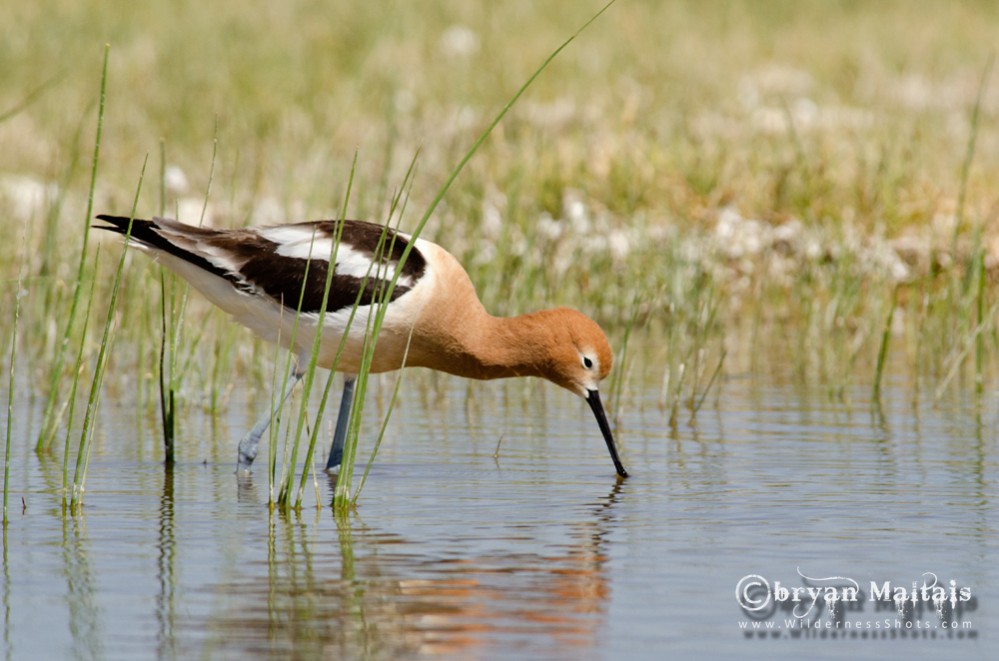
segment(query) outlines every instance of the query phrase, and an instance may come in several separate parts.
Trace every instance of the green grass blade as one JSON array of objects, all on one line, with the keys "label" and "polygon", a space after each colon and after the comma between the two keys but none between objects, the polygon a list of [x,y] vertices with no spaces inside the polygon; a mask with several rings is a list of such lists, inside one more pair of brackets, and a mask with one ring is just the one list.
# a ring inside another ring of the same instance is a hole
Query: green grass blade
[{"label": "green grass blade", "polygon": [[985,317],[984,307],[985,285],[987,276],[985,265],[985,249],[980,245],[981,241],[979,237],[979,244],[976,250],[977,274],[977,287],[975,304],[976,310],[976,318],[978,330],[975,343],[975,392],[979,397],[983,394],[984,386],[985,340],[986,327],[992,317]]},{"label": "green grass blade", "polygon": [[872,401],[876,404],[880,402],[881,388],[882,379],[890,342],[894,315],[897,306],[898,292],[898,287],[895,287],[893,292],[887,317],[882,330],[881,340],[877,357],[876,367],[872,390]]},{"label": "green grass blade", "polygon": [[66,72],[61,72],[51,77],[28,92],[20,102],[0,113],[0,123],[1,123],[15,116],[27,108],[40,99],[47,90],[66,77]]},{"label": "green grass blade", "polygon": [[13,421],[13,401],[15,390],[15,366],[18,323],[20,312],[20,285],[15,295],[15,305],[13,326],[11,338],[11,347],[9,371],[7,418],[7,425],[5,443],[3,501],[3,527],[5,531],[8,523],[8,509],[9,487],[11,456],[11,440]]},{"label": "green grass blade", "polygon": [[15,368],[18,326],[19,324],[21,291],[23,284],[23,265],[24,261],[22,258],[22,268],[14,295],[15,299],[11,337],[11,344],[9,372],[7,419],[5,445],[3,499],[3,527],[5,531],[8,523],[8,506],[11,452],[11,440],[14,417],[13,410],[13,402],[15,394]]},{"label": "green grass blade", "polygon": [[[161,421],[163,430],[163,440],[165,451],[165,463],[171,463],[174,452],[175,430],[175,402],[174,393],[170,385],[172,379],[168,373],[167,352],[173,332],[174,306],[173,302],[176,283],[174,278],[161,271],[160,276],[161,306],[160,305],[161,321],[160,327],[161,335],[158,365],[158,377]],[[168,329],[168,319],[172,321]],[[168,288],[167,283],[168,279],[170,283]]]}]

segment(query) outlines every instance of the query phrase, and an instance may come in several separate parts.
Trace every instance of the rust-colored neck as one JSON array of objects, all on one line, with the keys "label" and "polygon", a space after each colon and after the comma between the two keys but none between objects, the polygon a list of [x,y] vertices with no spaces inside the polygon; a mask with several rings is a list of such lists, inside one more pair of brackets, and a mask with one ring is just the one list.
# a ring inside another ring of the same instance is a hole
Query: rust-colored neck
[{"label": "rust-colored neck", "polygon": [[451,314],[429,326],[418,344],[419,349],[410,364],[424,366],[468,378],[491,379],[521,376],[546,376],[552,338],[551,330],[543,323],[544,312],[506,318],[489,315],[479,303],[477,306],[463,306],[457,319]]}]

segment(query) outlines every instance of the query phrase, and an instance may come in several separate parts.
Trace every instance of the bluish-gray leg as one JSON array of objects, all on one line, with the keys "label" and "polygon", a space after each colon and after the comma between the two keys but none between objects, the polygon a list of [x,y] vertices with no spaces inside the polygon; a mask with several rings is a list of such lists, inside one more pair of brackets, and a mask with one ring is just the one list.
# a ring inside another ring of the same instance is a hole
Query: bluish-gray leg
[{"label": "bluish-gray leg", "polygon": [[345,379],[343,394],[341,400],[333,441],[326,466],[327,472],[337,469],[341,464],[346,433],[349,421],[356,377],[349,375]]},{"label": "bluish-gray leg", "polygon": [[237,472],[248,472],[257,454],[259,441],[271,423],[272,417],[276,417],[278,412],[283,406],[304,374],[296,368],[285,384],[278,406],[273,411],[269,410],[261,417],[247,435],[239,442]]}]

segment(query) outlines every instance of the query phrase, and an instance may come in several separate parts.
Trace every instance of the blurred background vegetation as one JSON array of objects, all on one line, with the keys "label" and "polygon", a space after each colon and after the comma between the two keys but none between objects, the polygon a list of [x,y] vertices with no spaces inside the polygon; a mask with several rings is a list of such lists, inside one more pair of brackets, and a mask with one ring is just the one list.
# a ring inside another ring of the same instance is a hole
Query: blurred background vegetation
[{"label": "blurred background vegetation", "polygon": [[[683,379],[704,386],[724,355],[728,372],[758,364],[762,337],[801,375],[826,379],[838,393],[858,366],[872,366],[886,336],[902,337],[914,373],[941,382],[973,365],[974,343],[988,352],[976,378],[994,366],[996,297],[989,288],[998,260],[999,82],[991,64],[999,28],[999,5],[990,1],[621,0],[553,62],[473,159],[424,232],[465,262],[488,309],[506,315],[562,304],[577,306],[605,324],[618,347],[628,332],[661,352],[640,364],[663,373],[663,399]],[[40,0],[0,6],[0,262],[8,310],[21,272],[26,305],[20,337],[41,372],[57,338],[81,250],[104,45],[110,43],[110,62],[95,211],[128,214],[145,157],[151,159],[137,215],[164,214],[197,223],[207,197],[206,223],[227,227],[337,216],[356,153],[357,173],[348,215],[382,221],[412,159],[419,153],[403,227],[411,227],[472,141],[549,52],[602,6],[599,2],[438,0],[434,2],[93,2]],[[130,262],[114,359],[153,364],[159,291],[155,266]],[[217,390],[232,366],[254,365],[255,348],[245,361],[225,325],[195,302],[194,317],[214,321],[204,360],[190,361]],[[100,301],[116,260],[104,257],[92,272]],[[0,319],[7,338],[12,314]]]}]

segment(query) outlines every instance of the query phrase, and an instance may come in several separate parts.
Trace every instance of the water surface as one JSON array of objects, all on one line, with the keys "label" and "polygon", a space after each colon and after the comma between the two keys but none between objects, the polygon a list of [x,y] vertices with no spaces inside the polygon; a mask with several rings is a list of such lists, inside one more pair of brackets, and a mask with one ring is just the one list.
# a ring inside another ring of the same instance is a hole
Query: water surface
[{"label": "water surface", "polygon": [[[91,464],[83,514],[65,516],[60,507],[61,458],[39,458],[22,443],[11,459],[13,509],[4,552],[3,641],[7,658],[285,658],[290,656],[401,658],[448,655],[458,658],[661,658],[665,650],[677,656],[794,658],[846,654],[862,658],[956,656],[984,658],[999,631],[993,608],[998,604],[996,398],[953,395],[936,402],[902,382],[888,382],[880,410],[868,405],[869,386],[858,385],[843,399],[793,381],[731,375],[695,418],[670,429],[654,383],[627,391],[618,432],[630,479],[618,481],[586,404],[545,385],[475,385],[448,379],[429,391],[414,380],[396,411],[356,513],[338,521],[328,507],[332,487],[322,479],[301,514],[270,514],[264,465],[245,481],[232,474],[236,438],[249,425],[253,407],[234,407],[221,422],[187,411],[175,469],[164,471],[154,427],[142,430],[125,402],[106,401]],[[972,598],[940,616],[930,601],[897,606],[869,601],[870,584],[910,587],[933,576],[939,585],[969,588]],[[851,580],[861,587],[861,598],[840,611],[776,601],[776,586],[848,585]],[[753,574],[773,590],[765,608],[746,612],[737,601],[737,585]],[[372,405],[364,428],[377,430],[377,405]],[[818,622],[819,630],[788,629],[789,623]],[[963,623],[957,632],[943,629],[941,618]]]}]

